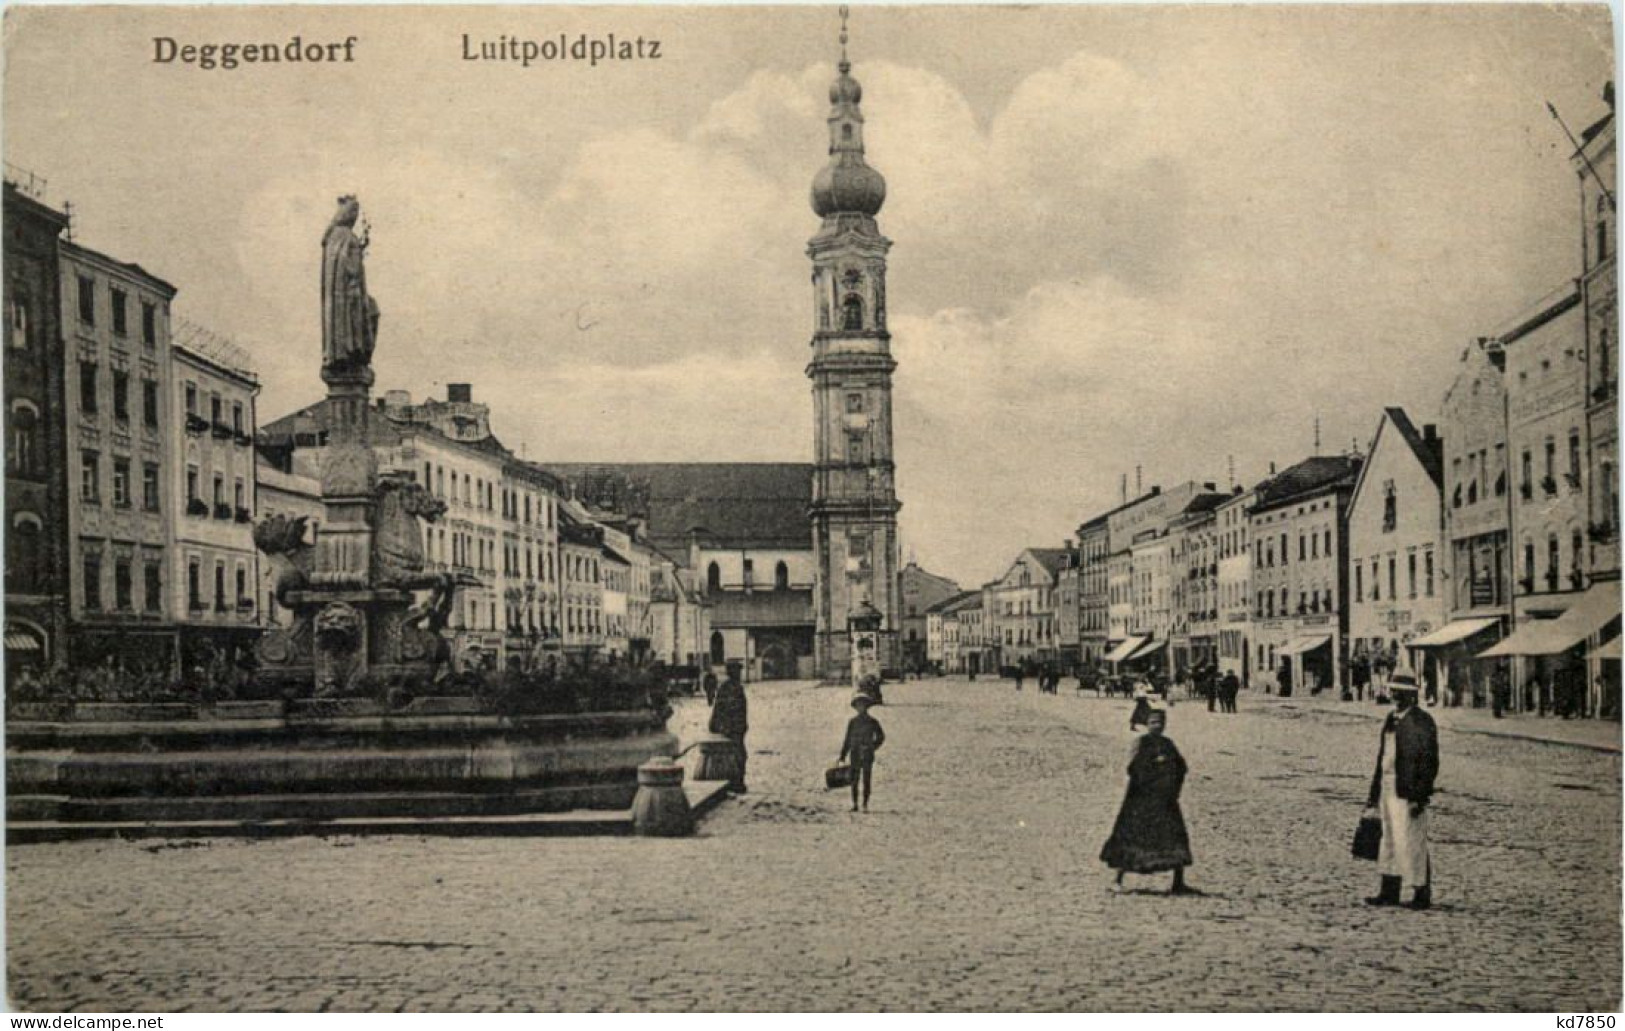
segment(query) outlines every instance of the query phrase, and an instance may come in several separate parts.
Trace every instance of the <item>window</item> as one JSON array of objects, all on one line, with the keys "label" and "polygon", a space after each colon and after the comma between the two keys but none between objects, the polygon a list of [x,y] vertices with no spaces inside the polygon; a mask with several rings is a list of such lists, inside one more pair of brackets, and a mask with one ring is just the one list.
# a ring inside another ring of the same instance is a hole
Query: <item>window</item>
[{"label": "window", "polygon": [[143,507],[148,511],[155,512],[160,510],[160,466],[151,462],[143,464]]},{"label": "window", "polygon": [[1554,481],[1556,468],[1555,461],[1556,449],[1555,440],[1549,437],[1545,442],[1545,478],[1549,481]]},{"label": "window", "polygon": [[775,589],[781,590],[785,590],[789,588],[789,577],[787,564],[781,561],[776,564],[775,568],[774,581]]},{"label": "window", "polygon": [[88,326],[95,326],[95,301],[94,292],[95,286],[93,278],[85,276],[78,276],[78,300],[79,318],[82,323]]},{"label": "window", "polygon": [[1548,535],[1548,557],[1547,583],[1549,591],[1556,589],[1560,573],[1560,547],[1556,533]]},{"label": "window", "polygon": [[1358,560],[1354,565],[1355,587],[1355,601],[1359,603],[1364,601],[1364,596],[1362,568]]},{"label": "window", "polygon": [[239,565],[235,570],[236,588],[236,597],[239,607],[245,603],[252,602],[247,590],[247,572],[245,567]]},{"label": "window", "polygon": [[97,452],[91,451],[83,451],[81,458],[81,499],[86,502],[99,503],[100,499],[99,490],[99,456]]},{"label": "window", "polygon": [[146,611],[150,613],[160,612],[162,608],[162,595],[161,566],[155,562],[149,561],[145,564],[144,573],[144,606]]},{"label": "window", "polygon": [[152,346],[156,344],[156,306],[150,302],[143,301],[141,306],[142,310],[142,340],[145,345]]},{"label": "window", "polygon": [[748,557],[743,560],[743,578],[745,586],[753,586],[754,574],[753,560]]},{"label": "window", "polygon": [[711,562],[708,567],[707,572],[707,587],[708,591],[715,592],[721,590],[720,577],[720,568],[716,562]]},{"label": "window", "polygon": [[1371,601],[1381,601],[1381,596],[1379,572],[1379,560],[1373,559],[1371,565]]},{"label": "window", "polygon": [[189,466],[187,472],[187,497],[189,502],[200,500],[200,474],[197,466]]},{"label": "window", "polygon": [[98,371],[96,363],[81,361],[80,366],[80,407],[83,414],[94,415],[98,410],[98,400],[97,379]]},{"label": "window", "polygon": [[1417,588],[1417,558],[1416,553],[1412,552],[1407,555],[1408,579],[1408,598],[1413,599],[1418,597]]},{"label": "window", "polygon": [[232,409],[233,418],[232,423],[234,431],[239,434],[245,433],[244,416],[244,408],[241,402],[234,402]]},{"label": "window", "polygon": [[1397,561],[1396,556],[1390,555],[1387,562],[1388,582],[1388,596],[1390,600],[1397,600],[1398,596],[1396,570],[1397,572]]},{"label": "window", "polygon": [[226,610],[226,596],[225,563],[217,560],[214,570],[214,587],[215,611],[222,611]]},{"label": "window", "polygon": [[234,493],[235,509],[239,512],[246,512],[248,507],[247,503],[245,483],[241,478],[235,480]]},{"label": "window", "polygon": [[210,416],[212,424],[216,426],[224,425],[223,416],[223,402],[221,397],[217,394],[211,395],[210,402]]},{"label": "window", "polygon": [[119,336],[127,336],[127,294],[122,290],[115,287],[110,288],[113,332]]},{"label": "window", "polygon": [[1581,455],[1579,430],[1571,429],[1568,439],[1568,477],[1569,483],[1572,488],[1578,489],[1581,483]]},{"label": "window", "polygon": [[101,609],[101,559],[99,554],[91,552],[84,555],[82,571],[82,586],[85,610],[97,611]]},{"label": "window", "polygon": [[846,411],[849,413],[860,413],[864,411],[864,399],[862,393],[848,393],[846,396]]},{"label": "window", "polygon": [[188,606],[191,611],[200,611],[204,608],[201,593],[201,566],[199,560],[193,559],[188,562],[188,577],[187,581],[188,595]]},{"label": "window", "polygon": [[10,307],[8,324],[11,348],[25,351],[31,344],[29,328],[30,324],[29,305],[26,298],[19,294],[13,297]]},{"label": "window", "polygon": [[1598,390],[1602,395],[1606,396],[1612,375],[1610,345],[1610,336],[1609,329],[1605,326],[1600,328],[1599,333],[1597,352],[1600,385]]},{"label": "window", "polygon": [[120,611],[133,611],[133,582],[131,560],[124,558],[115,559],[115,608]]},{"label": "window", "polygon": [[1434,552],[1430,549],[1424,552],[1425,596],[1431,598],[1435,593],[1435,581]]},{"label": "window", "polygon": [[113,372],[113,408],[115,418],[122,422],[127,422],[129,418],[129,377],[127,371],[116,368]]},{"label": "window", "polygon": [[142,384],[143,422],[146,427],[156,429],[159,425],[158,400],[158,385],[155,380],[143,379]]},{"label": "window", "polygon": [[39,458],[38,443],[38,420],[35,410],[29,406],[18,404],[12,408],[12,425],[10,463],[12,470],[21,473],[31,473],[35,471]]},{"label": "window", "polygon": [[185,410],[187,414],[193,416],[197,415],[198,401],[198,392],[195,384],[189,382],[185,384]]},{"label": "window", "polygon": [[215,473],[213,477],[213,492],[212,496],[214,504],[217,508],[225,503],[225,496],[224,492],[225,484],[223,473]]},{"label": "window", "polygon": [[1324,555],[1331,558],[1333,553],[1332,542],[1332,531],[1328,528],[1324,533]]},{"label": "window", "polygon": [[29,591],[35,590],[42,578],[40,538],[41,528],[39,520],[31,514],[20,514],[14,520],[5,552],[5,579],[8,590]]},{"label": "window", "polygon": [[863,301],[855,294],[849,294],[842,303],[843,319],[843,331],[861,331],[863,327]]},{"label": "window", "polygon": [[865,434],[861,432],[847,432],[847,456],[849,464],[857,465],[866,464],[867,460],[865,444]]},{"label": "window", "polygon": [[1289,542],[1287,533],[1281,533],[1280,538],[1281,564],[1284,566],[1288,564],[1289,550]]},{"label": "window", "polygon": [[117,457],[113,461],[113,503],[115,507],[126,508],[131,506],[130,463],[127,458]]}]

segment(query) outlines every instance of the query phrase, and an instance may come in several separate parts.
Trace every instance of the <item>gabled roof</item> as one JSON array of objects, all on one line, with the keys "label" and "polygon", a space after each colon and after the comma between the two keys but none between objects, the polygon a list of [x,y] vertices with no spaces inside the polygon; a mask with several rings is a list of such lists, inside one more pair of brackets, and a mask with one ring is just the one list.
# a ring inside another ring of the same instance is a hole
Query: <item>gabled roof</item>
[{"label": "gabled roof", "polygon": [[812,464],[805,463],[538,463],[573,486],[585,504],[644,517],[650,541],[670,554],[686,556],[691,531],[696,533],[701,544],[715,547],[811,550],[813,537],[809,509],[812,498]]},{"label": "gabled roof", "polygon": [[1252,511],[1264,511],[1307,497],[1346,487],[1351,489],[1361,467],[1361,460],[1357,457],[1342,455],[1309,457],[1261,483],[1256,488],[1258,499]]},{"label": "gabled roof", "polygon": [[1039,548],[1035,547],[1026,549],[1044,568],[1050,576],[1055,577],[1070,564],[1070,559],[1073,553],[1069,549],[1055,548]]},{"label": "gabled roof", "polygon": [[[1443,474],[1442,440],[1436,436],[1429,441],[1416,428],[1402,408],[1389,406],[1385,407],[1376,433],[1370,446],[1370,457],[1374,458],[1381,443],[1385,429],[1391,424],[1437,488],[1442,491],[1444,479]],[[1373,462],[1368,460],[1362,464],[1350,501],[1351,509],[1359,497]]]}]

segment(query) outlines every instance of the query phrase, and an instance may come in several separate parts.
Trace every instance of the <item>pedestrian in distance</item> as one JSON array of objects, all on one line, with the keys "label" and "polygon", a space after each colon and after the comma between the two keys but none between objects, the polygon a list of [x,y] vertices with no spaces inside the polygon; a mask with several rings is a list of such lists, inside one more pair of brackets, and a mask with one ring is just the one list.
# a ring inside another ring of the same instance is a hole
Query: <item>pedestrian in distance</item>
[{"label": "pedestrian in distance", "polygon": [[745,740],[748,729],[748,706],[744,688],[740,679],[741,665],[736,661],[727,663],[727,679],[717,687],[709,723],[709,731],[728,738],[735,743],[738,754],[738,774],[729,789],[740,794],[747,792],[745,777],[747,754]]},{"label": "pedestrian in distance", "polygon": [[1240,681],[1233,670],[1226,673],[1220,684],[1220,692],[1223,712],[1233,714],[1237,712],[1237,701],[1241,685]]},{"label": "pedestrian in distance", "polygon": [[1100,854],[1100,859],[1117,873],[1115,884],[1122,885],[1125,873],[1150,874],[1173,871],[1173,879],[1169,894],[1191,894],[1195,892],[1185,884],[1184,870],[1193,863],[1188,834],[1178,800],[1189,768],[1176,746],[1165,734],[1168,712],[1162,705],[1155,705],[1149,715],[1146,732],[1135,739],[1129,753],[1127,790],[1110,836]]},{"label": "pedestrian in distance", "polygon": [[1023,665],[1016,665],[1014,675],[1015,683],[1015,688],[1018,692],[1022,690],[1025,674]]},{"label": "pedestrian in distance", "polygon": [[1147,725],[1152,709],[1151,689],[1145,682],[1138,682],[1133,689],[1133,696],[1136,706],[1131,714],[1130,731],[1136,730]]},{"label": "pedestrian in distance", "polygon": [[718,681],[714,671],[707,669],[702,680],[702,686],[706,700],[707,706],[714,706],[718,685]]},{"label": "pedestrian in distance", "polygon": [[871,792],[873,766],[876,752],[885,743],[885,734],[881,724],[869,714],[873,700],[866,694],[856,693],[849,704],[858,712],[848,722],[839,761],[845,763],[850,755],[852,768],[851,790],[852,796],[852,811],[859,811],[861,781],[861,804],[863,811],[867,811]]},{"label": "pedestrian in distance", "polygon": [[1381,881],[1378,895],[1364,900],[1372,906],[1401,906],[1404,888],[1414,890],[1409,909],[1424,910],[1431,906],[1431,865],[1427,844],[1430,803],[1439,766],[1437,729],[1434,719],[1417,705],[1418,688],[1414,675],[1398,671],[1387,684],[1395,706],[1384,722],[1376,768],[1369,791],[1366,816],[1379,815],[1383,829],[1377,861]]}]

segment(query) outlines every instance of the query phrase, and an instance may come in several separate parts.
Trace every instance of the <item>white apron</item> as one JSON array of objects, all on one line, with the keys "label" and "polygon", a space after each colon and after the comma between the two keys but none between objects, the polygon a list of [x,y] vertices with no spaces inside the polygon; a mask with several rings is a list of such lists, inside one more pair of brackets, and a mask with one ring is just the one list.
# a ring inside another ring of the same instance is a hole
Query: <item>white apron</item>
[{"label": "white apron", "polygon": [[1384,734],[1381,788],[1379,801],[1382,835],[1378,858],[1378,867],[1380,876],[1401,877],[1404,888],[1412,889],[1429,885],[1429,861],[1427,849],[1429,811],[1426,807],[1418,816],[1411,816],[1408,801],[1395,793],[1396,735],[1391,729]]}]

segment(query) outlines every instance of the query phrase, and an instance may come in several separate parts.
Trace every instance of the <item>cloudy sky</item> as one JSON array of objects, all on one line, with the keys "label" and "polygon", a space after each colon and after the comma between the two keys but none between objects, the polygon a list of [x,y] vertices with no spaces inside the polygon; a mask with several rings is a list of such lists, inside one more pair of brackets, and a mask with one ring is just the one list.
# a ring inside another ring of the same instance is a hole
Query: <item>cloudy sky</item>
[{"label": "cloudy sky", "polygon": [[[971,586],[997,574],[1023,545],[1058,545],[1083,519],[1116,502],[1121,476],[1143,466],[1146,485],[1196,479],[1249,481],[1311,453],[1317,414],[1327,451],[1367,441],[1385,403],[1431,420],[1464,342],[1493,330],[1579,269],[1578,187],[1547,99],[1578,129],[1600,116],[1614,34],[1603,6],[1031,8],[856,7],[852,16],[854,74],[864,83],[870,161],[890,183],[881,229],[894,240],[890,285],[904,553]],[[837,20],[832,6],[745,9],[521,8],[8,9],[4,119],[6,160],[48,178],[51,199],[73,201],[79,241],[149,268],[180,287],[176,310],[250,349],[262,376],[261,422],[319,397],[318,244],[338,193],[358,193],[373,230],[368,279],[383,311],[378,386],[443,396],[445,382],[472,381],[505,442],[532,457],[577,460],[810,460],[812,415],[805,365],[813,314],[804,244],[817,228],[807,187],[822,162]],[[152,63],[154,35],[193,43],[283,41],[295,33],[310,41],[360,37],[354,65],[249,67],[228,73]],[[461,60],[463,41],[585,34],[661,40],[660,61],[529,66]]]}]

